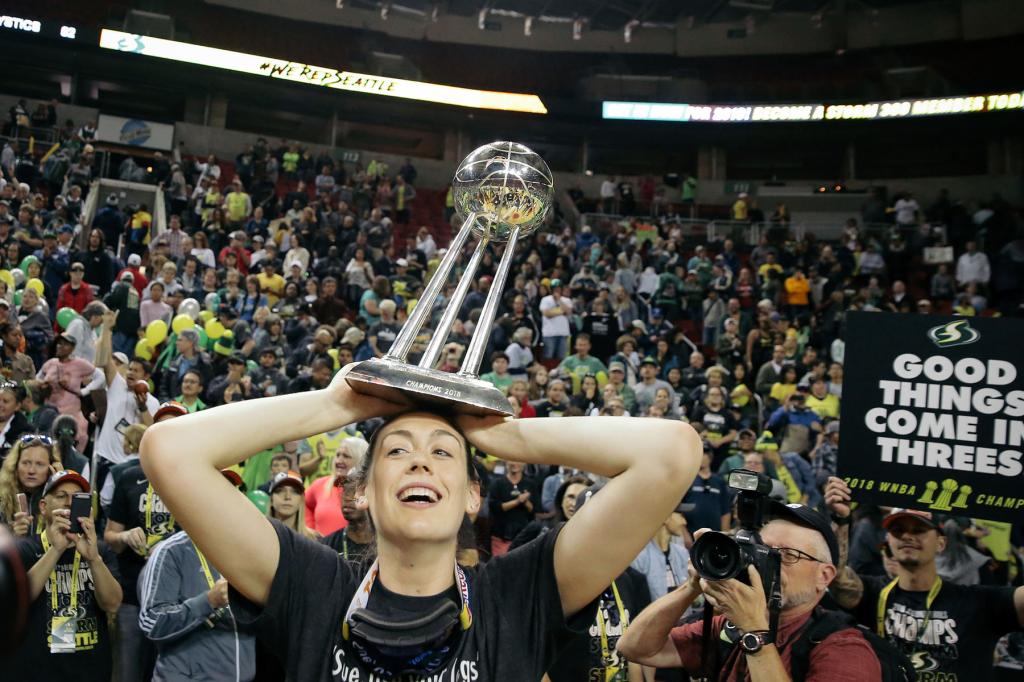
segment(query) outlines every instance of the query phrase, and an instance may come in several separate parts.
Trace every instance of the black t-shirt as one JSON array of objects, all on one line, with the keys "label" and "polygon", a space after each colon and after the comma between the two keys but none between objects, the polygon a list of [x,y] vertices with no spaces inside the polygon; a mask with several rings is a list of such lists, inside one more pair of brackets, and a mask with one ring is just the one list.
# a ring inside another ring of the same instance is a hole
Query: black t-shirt
[{"label": "black t-shirt", "polygon": [[694,530],[705,528],[713,530],[721,530],[721,519],[723,515],[731,511],[731,494],[725,480],[716,474],[712,474],[709,478],[705,479],[699,474],[683,499],[683,503],[692,503],[696,505],[696,509],[684,514],[688,527]]},{"label": "black t-shirt", "polygon": [[721,437],[726,435],[731,431],[736,429],[737,423],[735,419],[728,410],[713,411],[705,407],[702,407],[695,411],[693,421],[698,421],[704,424],[707,430],[706,435],[709,437]]},{"label": "black t-shirt", "polygon": [[[465,570],[469,584],[472,625],[450,663],[434,676],[423,678],[457,682],[536,682],[550,665],[559,646],[572,632],[562,612],[554,570],[553,553],[558,532],[551,532],[530,544],[478,567]],[[241,622],[256,624],[261,639],[271,644],[282,656],[289,680],[350,682],[376,680],[341,636],[344,614],[361,581],[360,565],[342,560],[333,550],[296,534],[277,521],[271,521],[278,536],[280,551],[278,567],[265,606],[261,609],[231,588],[232,609]],[[572,619],[586,624],[594,619],[594,604]]]},{"label": "black t-shirt", "polygon": [[[77,586],[77,608],[76,651],[72,653],[50,654],[49,637],[53,614],[51,596],[53,578],[47,579],[43,590],[30,606],[25,639],[9,657],[0,656],[0,668],[3,679],[18,680],[64,680],[110,682],[112,671],[111,642],[107,627],[107,615],[99,606],[96,600],[92,571],[88,561],[81,558]],[[56,579],[58,612],[70,606],[72,574],[75,551],[72,546],[63,553],[55,569]],[[44,555],[41,536],[33,535],[18,541],[17,548],[23,565],[27,571]],[[102,560],[115,578],[120,579],[114,552],[100,540],[98,546]]]},{"label": "black t-shirt", "polygon": [[347,527],[336,531],[322,538],[321,542],[335,551],[346,560],[353,561],[361,561],[369,552],[371,548],[371,544],[358,543],[348,536],[348,531]]},{"label": "black t-shirt", "polygon": [[[944,582],[929,611],[926,607],[928,591],[904,591],[897,584],[887,595],[884,625],[887,638],[906,653],[915,666],[918,682],[979,682],[993,679],[992,664],[994,647],[1001,636],[1020,627],[1014,604],[1014,587],[966,586]],[[880,577],[863,577],[864,593],[855,613],[860,623],[876,631],[877,608],[881,591],[891,581]]]},{"label": "black t-shirt", "polygon": [[[601,618],[596,617],[590,622],[587,632],[570,638],[548,671],[548,675],[553,682],[575,682],[606,679],[605,672],[609,663],[621,669],[628,675],[628,662],[616,652],[617,643],[627,627],[650,602],[650,594],[644,575],[631,568],[614,580],[624,611],[619,611],[613,590],[609,587],[600,597],[598,603]],[[601,622],[602,618],[609,656],[607,662],[603,659],[601,636]]]},{"label": "black t-shirt", "polygon": [[376,337],[376,344],[378,349],[383,353],[387,353],[398,334],[401,328],[397,323],[390,323],[380,322],[371,326],[368,330],[367,337]]},{"label": "black t-shirt", "polygon": [[[523,476],[518,484],[513,484],[506,475],[494,479],[488,493],[491,506],[492,532],[494,536],[507,540],[512,540],[533,520],[534,512],[539,510],[540,494],[530,477]],[[513,507],[507,511],[501,509],[501,504],[508,502],[525,492],[531,492],[529,500],[534,510],[530,511],[525,503]]]},{"label": "black t-shirt", "polygon": [[[151,551],[156,544],[176,532],[177,528],[170,513],[156,492],[152,494],[150,526],[146,528],[146,513],[148,486],[148,481],[139,463],[125,469],[117,480],[109,512],[109,519],[123,525],[126,531],[140,526],[146,534]],[[138,606],[137,585],[138,578],[147,561],[128,546],[117,556],[124,589],[124,603]]]}]

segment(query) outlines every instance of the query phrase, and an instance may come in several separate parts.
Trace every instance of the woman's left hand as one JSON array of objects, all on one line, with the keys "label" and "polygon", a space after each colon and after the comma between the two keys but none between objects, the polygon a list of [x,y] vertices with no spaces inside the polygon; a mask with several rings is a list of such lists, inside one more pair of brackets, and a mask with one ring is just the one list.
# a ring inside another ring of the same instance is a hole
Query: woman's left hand
[{"label": "woman's left hand", "polygon": [[515,420],[501,415],[478,416],[466,414],[461,414],[456,417],[456,424],[470,443],[478,449],[488,454],[504,451],[525,451],[524,447],[514,446],[510,439],[518,437],[518,430],[515,426]]}]

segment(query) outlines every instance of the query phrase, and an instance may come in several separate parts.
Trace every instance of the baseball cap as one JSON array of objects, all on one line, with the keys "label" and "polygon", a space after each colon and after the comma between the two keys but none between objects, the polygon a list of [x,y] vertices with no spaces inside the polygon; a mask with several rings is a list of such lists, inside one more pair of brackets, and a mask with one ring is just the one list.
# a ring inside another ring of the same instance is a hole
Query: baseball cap
[{"label": "baseball cap", "polygon": [[640,329],[644,334],[647,331],[645,323],[641,320],[633,320],[631,324],[632,328]]},{"label": "baseball cap", "polygon": [[401,267],[408,267],[408,261],[404,258],[400,258],[395,261],[396,266]]},{"label": "baseball cap", "polygon": [[58,228],[58,233],[74,233],[74,228],[69,224],[64,224]]},{"label": "baseball cap", "polygon": [[280,472],[274,476],[269,489],[271,495],[279,488],[286,485],[294,487],[300,492],[304,492],[305,488],[302,477],[296,472],[292,471]]},{"label": "baseball cap", "polygon": [[936,530],[942,532],[939,520],[930,512],[916,510],[903,508],[894,508],[882,521],[882,527],[887,530],[894,523],[898,520],[910,518],[915,519],[928,527]]},{"label": "baseball cap", "polygon": [[129,360],[128,356],[124,353],[119,351],[115,351],[117,352],[112,353],[112,358],[118,361],[118,364],[125,365],[129,364]]},{"label": "baseball cap", "polygon": [[739,437],[747,437],[756,438],[756,432],[748,428],[746,428],[739,431]]},{"label": "baseball cap", "polygon": [[75,262],[69,267],[69,271],[83,271],[84,273],[85,268],[84,264],[80,262]]},{"label": "baseball cap", "polygon": [[560,279],[556,278],[551,280],[551,287],[553,288],[562,286],[562,282]]},{"label": "baseball cap", "polygon": [[654,318],[659,318],[663,317],[663,310],[659,307],[653,307],[651,310],[651,316]]},{"label": "baseball cap", "polygon": [[625,364],[619,361],[614,361],[609,363],[609,372],[618,371],[625,372]]},{"label": "baseball cap", "polygon": [[246,365],[246,359],[240,352],[235,352],[230,355],[227,360],[227,364],[239,364]]},{"label": "baseball cap", "polygon": [[797,503],[786,504],[773,500],[769,504],[769,513],[772,518],[788,520],[816,531],[824,538],[828,547],[832,564],[839,565],[839,555],[838,542],[830,521],[826,516],[811,507]]},{"label": "baseball cap", "polygon": [[71,345],[76,346],[77,344],[77,338],[67,332],[62,332],[57,338],[71,344]]},{"label": "baseball cap", "polygon": [[141,265],[142,261],[140,254],[130,254],[127,260],[127,265],[134,267]]},{"label": "baseball cap", "polygon": [[153,416],[153,421],[156,422],[160,421],[163,417],[177,417],[187,415],[189,410],[183,405],[175,401],[167,401],[161,405]]},{"label": "baseball cap", "polygon": [[647,356],[640,362],[640,366],[648,365],[652,365],[657,367],[659,363],[658,363],[656,359],[651,356]]},{"label": "baseball cap", "polygon": [[838,420],[836,420],[828,423],[825,428],[825,433],[828,434],[838,433],[840,429],[840,424]]},{"label": "baseball cap", "polygon": [[42,235],[43,239],[56,239],[56,233],[53,229],[48,229]]},{"label": "baseball cap", "polygon": [[264,237],[258,234],[253,236],[251,241],[254,243],[264,243],[265,241]]},{"label": "baseball cap", "polygon": [[224,469],[220,471],[224,477],[235,487],[241,487],[243,483],[241,476],[235,471],[231,469]]},{"label": "baseball cap", "polygon": [[120,277],[120,281],[125,282],[134,283],[134,274],[128,271],[124,271]]},{"label": "baseball cap", "polygon": [[218,307],[217,312],[218,316],[223,316],[229,319],[234,319],[238,317],[238,313],[231,305],[227,304],[223,304]]},{"label": "baseball cap", "polygon": [[83,492],[90,492],[90,486],[87,479],[77,472],[69,469],[58,471],[51,475],[44,487],[43,492],[44,496],[48,495],[53,488],[63,483],[70,482],[74,483],[80,487]]}]

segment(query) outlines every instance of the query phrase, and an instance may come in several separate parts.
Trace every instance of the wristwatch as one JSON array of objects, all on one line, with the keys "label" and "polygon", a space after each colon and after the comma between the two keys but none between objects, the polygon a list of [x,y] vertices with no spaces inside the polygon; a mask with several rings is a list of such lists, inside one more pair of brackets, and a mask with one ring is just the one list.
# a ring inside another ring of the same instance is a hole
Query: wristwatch
[{"label": "wristwatch", "polygon": [[774,640],[769,631],[754,631],[745,633],[739,638],[739,643],[744,652],[748,654],[753,654],[759,652],[766,644],[772,644]]},{"label": "wristwatch", "polygon": [[834,514],[830,514],[832,522],[839,526],[848,525],[852,523],[852,514],[845,517],[841,517],[833,513]]}]

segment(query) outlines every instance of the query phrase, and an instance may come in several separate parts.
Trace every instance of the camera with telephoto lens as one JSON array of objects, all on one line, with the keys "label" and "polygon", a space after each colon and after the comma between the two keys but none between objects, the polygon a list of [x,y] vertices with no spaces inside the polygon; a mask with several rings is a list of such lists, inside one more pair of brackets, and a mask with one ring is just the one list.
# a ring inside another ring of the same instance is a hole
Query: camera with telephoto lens
[{"label": "camera with telephoto lens", "polygon": [[777,549],[766,546],[761,540],[759,531],[763,525],[773,481],[766,475],[743,469],[735,469],[728,476],[728,486],[737,491],[736,506],[739,529],[733,536],[720,532],[706,532],[697,539],[691,550],[691,560],[698,575],[707,580],[716,581],[735,579],[749,585],[748,565],[753,565],[759,573],[770,608],[774,592],[780,592],[781,557]]}]

